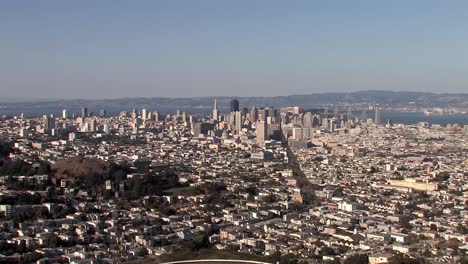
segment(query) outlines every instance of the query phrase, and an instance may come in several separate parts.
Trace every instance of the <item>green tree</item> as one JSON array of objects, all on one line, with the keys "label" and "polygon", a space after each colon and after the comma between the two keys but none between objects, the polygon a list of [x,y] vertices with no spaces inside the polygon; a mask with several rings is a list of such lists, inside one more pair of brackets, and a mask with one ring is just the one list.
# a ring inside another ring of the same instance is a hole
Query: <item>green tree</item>
[{"label": "green tree", "polygon": [[279,263],[282,264],[294,264],[298,263],[298,259],[295,255],[289,254],[285,255],[284,255],[280,257]]},{"label": "green tree", "polygon": [[368,256],[367,255],[359,254],[355,254],[357,255],[353,255],[345,259],[344,264],[368,264],[369,262]]}]

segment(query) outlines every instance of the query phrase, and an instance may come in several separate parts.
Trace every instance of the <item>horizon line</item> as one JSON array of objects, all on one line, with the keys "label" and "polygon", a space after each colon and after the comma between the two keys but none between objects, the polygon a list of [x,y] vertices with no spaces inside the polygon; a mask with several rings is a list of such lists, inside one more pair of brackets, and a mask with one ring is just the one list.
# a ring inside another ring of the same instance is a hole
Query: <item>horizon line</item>
[{"label": "horizon line", "polygon": [[130,99],[128,100],[137,99],[191,99],[226,98],[224,99],[233,98],[241,99],[244,98],[276,98],[280,97],[303,96],[313,95],[330,94],[349,94],[367,92],[380,92],[403,93],[417,93],[421,94],[444,95],[468,95],[468,93],[458,92],[429,92],[419,91],[403,90],[399,91],[383,90],[357,90],[359,91],[345,92],[319,92],[299,94],[280,95],[266,96],[237,96],[231,95],[209,96],[194,96],[190,97],[162,96],[134,97],[124,97],[108,98],[29,98],[25,97],[5,96],[7,98],[4,100],[13,100],[9,102],[0,100],[0,103],[8,103],[12,104],[17,103],[30,103],[66,101],[106,101],[117,100]]}]

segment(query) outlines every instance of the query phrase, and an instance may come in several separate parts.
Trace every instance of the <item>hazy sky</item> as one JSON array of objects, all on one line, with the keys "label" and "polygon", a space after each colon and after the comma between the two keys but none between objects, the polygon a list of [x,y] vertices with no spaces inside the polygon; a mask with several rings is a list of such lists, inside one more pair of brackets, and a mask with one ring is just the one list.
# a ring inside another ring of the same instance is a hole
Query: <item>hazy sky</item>
[{"label": "hazy sky", "polygon": [[71,1],[55,0],[0,0],[0,97],[73,98],[85,98],[169,96],[176,97],[233,95],[238,96],[283,95],[333,91],[350,91],[376,89],[445,92],[468,92],[468,1],[412,0],[370,1],[316,1],[310,0],[298,1],[250,0],[222,1],[184,0],[150,1],[88,0]]}]

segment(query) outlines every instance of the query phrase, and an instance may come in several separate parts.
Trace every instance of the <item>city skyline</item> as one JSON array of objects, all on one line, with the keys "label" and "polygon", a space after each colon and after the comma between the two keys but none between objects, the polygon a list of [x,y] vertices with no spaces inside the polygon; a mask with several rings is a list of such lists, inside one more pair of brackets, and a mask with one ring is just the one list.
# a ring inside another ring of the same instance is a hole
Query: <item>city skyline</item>
[{"label": "city skyline", "polygon": [[421,91],[458,93],[466,91],[467,47],[468,40],[464,33],[468,21],[464,13],[468,4],[461,1],[442,3],[435,1],[393,1],[389,3],[377,3],[370,1],[334,4],[311,1],[299,1],[288,3],[270,1],[223,3],[216,1],[199,1],[195,4],[175,1],[130,3],[109,1],[70,3],[55,1],[31,2],[27,5],[13,1],[1,3],[0,22],[3,40],[0,44],[0,73],[2,97],[25,97],[38,99],[117,98],[129,97],[234,96],[246,93],[250,96],[300,94],[323,92],[347,92],[365,90]]}]

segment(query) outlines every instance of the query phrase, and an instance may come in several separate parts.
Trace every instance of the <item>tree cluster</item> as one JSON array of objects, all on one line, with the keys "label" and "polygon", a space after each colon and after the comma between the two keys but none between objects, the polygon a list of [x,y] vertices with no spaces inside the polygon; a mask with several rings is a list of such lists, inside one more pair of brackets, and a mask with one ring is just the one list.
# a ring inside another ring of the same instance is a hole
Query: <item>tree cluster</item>
[{"label": "tree cluster", "polygon": [[5,160],[0,168],[0,176],[6,176],[4,175],[15,176],[22,176],[43,175],[50,174],[51,171],[50,164],[42,162],[37,162],[38,166],[34,166],[31,164],[22,160]]}]

